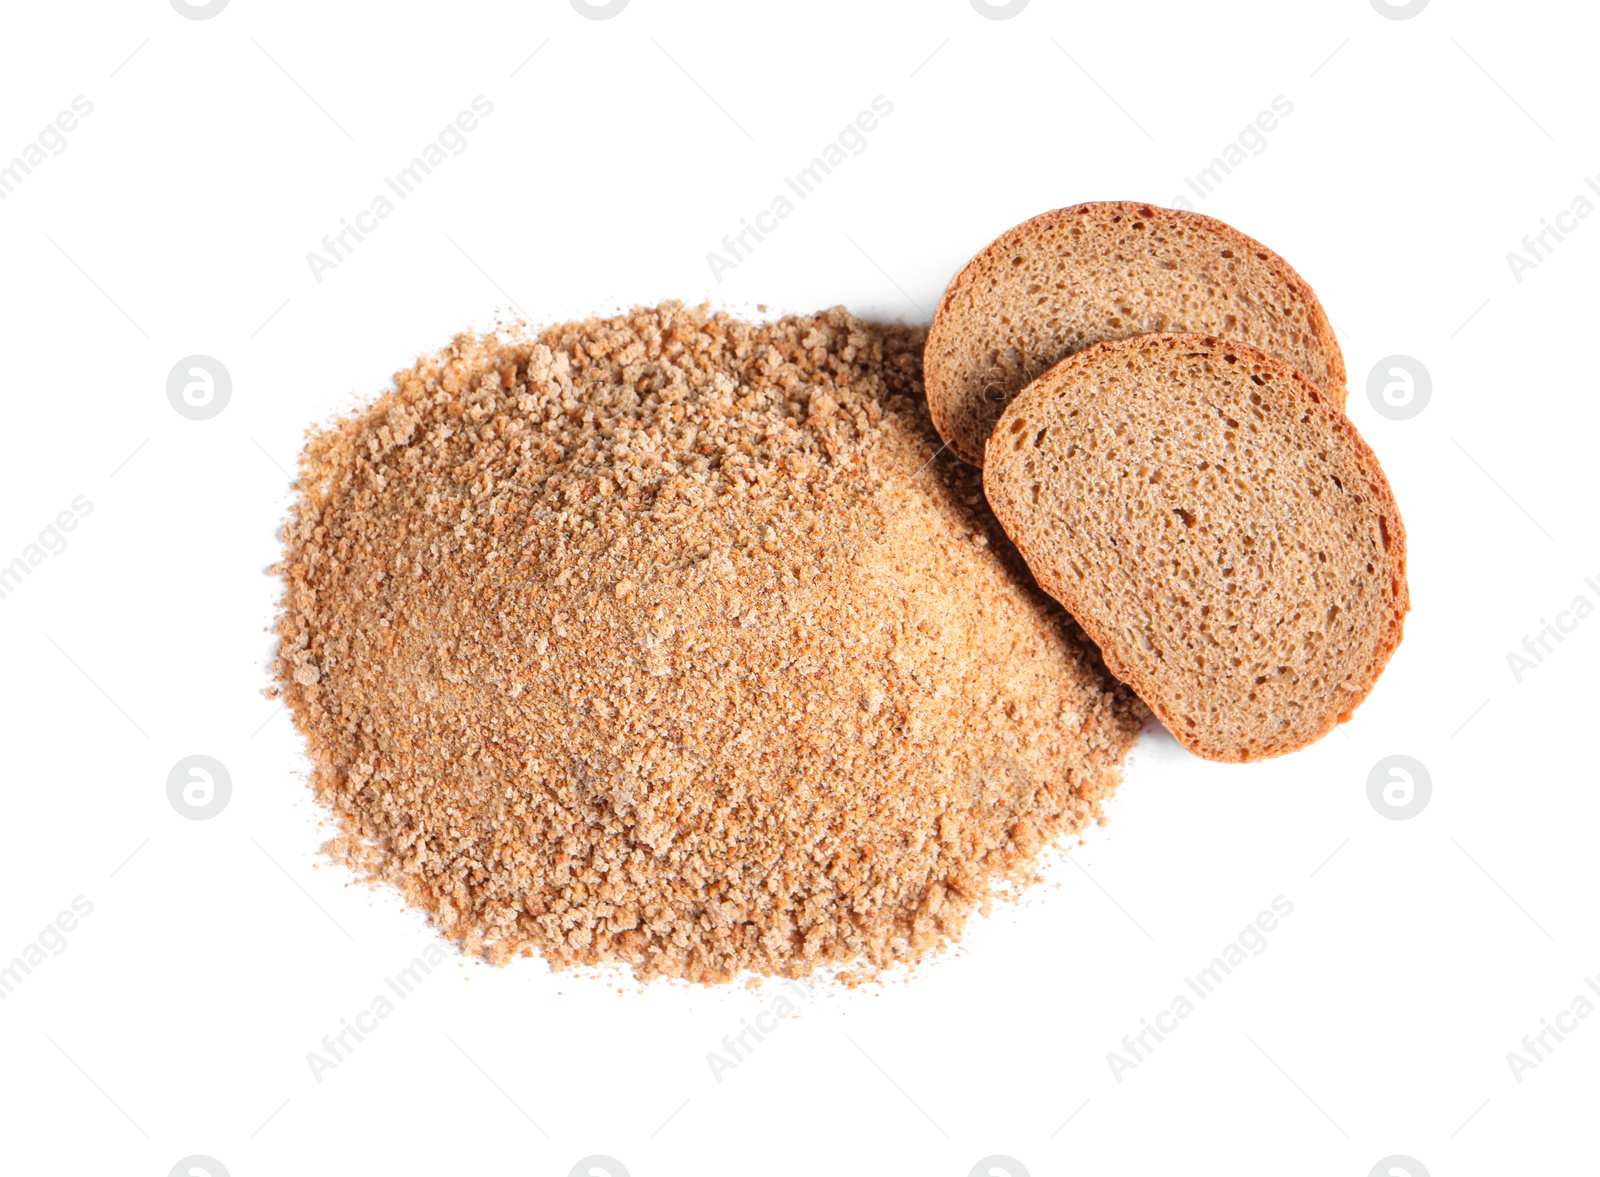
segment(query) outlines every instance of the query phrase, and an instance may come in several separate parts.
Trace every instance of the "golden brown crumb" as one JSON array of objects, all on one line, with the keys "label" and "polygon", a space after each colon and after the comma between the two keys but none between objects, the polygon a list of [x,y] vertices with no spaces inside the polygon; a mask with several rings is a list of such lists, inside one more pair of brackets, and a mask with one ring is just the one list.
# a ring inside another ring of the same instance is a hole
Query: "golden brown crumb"
[{"label": "golden brown crumb", "polygon": [[626,961],[639,977],[729,981],[743,972],[800,976],[827,965],[859,978],[939,948],[1047,842],[1096,818],[1144,714],[1066,615],[1037,589],[985,505],[977,472],[942,459],[921,392],[922,329],[860,322],[841,309],[757,325],[669,303],[524,336],[459,337],[358,415],[312,434],[301,460],[301,497],[286,528],[276,681],[310,750],[312,787],[342,828],[329,850],[365,877],[394,884],[467,952],[501,963],[536,950],[555,967]]}]

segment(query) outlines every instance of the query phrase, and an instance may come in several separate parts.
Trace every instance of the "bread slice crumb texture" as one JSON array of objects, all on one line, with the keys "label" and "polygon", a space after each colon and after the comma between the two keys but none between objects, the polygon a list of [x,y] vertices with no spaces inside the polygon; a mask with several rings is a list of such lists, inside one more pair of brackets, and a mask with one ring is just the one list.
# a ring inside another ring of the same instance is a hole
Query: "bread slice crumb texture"
[{"label": "bread slice crumb texture", "polygon": [[622,964],[645,976],[724,982],[744,972],[798,976],[826,967],[856,977],[948,946],[970,913],[1029,873],[1041,848],[1097,819],[1146,713],[1062,610],[1039,590],[987,507],[976,471],[942,460],[920,389],[922,331],[856,320],[842,309],[757,324],[670,303],[521,336],[465,337],[396,376],[396,387],[359,412],[313,433],[301,460],[301,495],[286,531],[277,681],[310,752],[312,789],[341,827],[329,849],[364,877],[393,886],[466,951],[498,963],[536,953],[554,966]]},{"label": "bread slice crumb texture", "polygon": [[1004,408],[1023,387],[1065,357],[1093,343],[1151,332],[1192,332],[1245,341],[1280,357],[1308,378],[1332,407],[1344,409],[1346,371],[1332,326],[1310,286],[1275,252],[1218,220],[1203,215],[1132,202],[1094,202],[1051,211],[1012,228],[983,250],[953,279],[942,298],[929,333],[925,362],[928,401],[935,425],[954,453],[969,463],[982,465],[986,442]]},{"label": "bread slice crumb texture", "polygon": [[1404,528],[1387,481],[1372,452],[1342,414],[1322,402],[1318,389],[1280,359],[1245,344],[1192,334],[1164,334],[1098,344],[1055,366],[1011,402],[988,444],[983,483],[991,505],[1042,586],[1071,612],[1103,652],[1108,667],[1135,690],[1183,745],[1209,760],[1248,761],[1293,751],[1325,735],[1366,697],[1400,639],[1408,600]]}]

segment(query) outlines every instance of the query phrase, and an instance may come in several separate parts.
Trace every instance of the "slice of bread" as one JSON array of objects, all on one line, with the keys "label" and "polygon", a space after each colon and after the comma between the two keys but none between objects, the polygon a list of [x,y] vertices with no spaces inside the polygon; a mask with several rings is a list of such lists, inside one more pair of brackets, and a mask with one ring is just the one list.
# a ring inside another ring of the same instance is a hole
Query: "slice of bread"
[{"label": "slice of bread", "polygon": [[1331,324],[1309,285],[1277,254],[1218,220],[1203,215],[1129,202],[1094,202],[1048,212],[1014,227],[984,249],[955,276],[941,299],[927,339],[924,362],[926,391],[933,421],[951,450],[970,464],[982,465],[985,443],[1005,406],[1023,387],[1065,357],[1093,343],[1150,332],[1198,332],[1250,343],[1286,359],[1322,391],[1324,401],[1342,411],[1346,396],[1344,362]]},{"label": "slice of bread", "polygon": [[1092,346],[1050,369],[1010,403],[987,445],[983,484],[991,507],[1043,588],[1069,611],[1099,646],[1110,671],[1130,685],[1183,745],[1208,760],[1248,761],[1298,750],[1351,716],[1400,642],[1408,604],[1404,528],[1386,478],[1368,445],[1307,379],[1280,359],[1246,344],[1194,334],[1150,334]]}]

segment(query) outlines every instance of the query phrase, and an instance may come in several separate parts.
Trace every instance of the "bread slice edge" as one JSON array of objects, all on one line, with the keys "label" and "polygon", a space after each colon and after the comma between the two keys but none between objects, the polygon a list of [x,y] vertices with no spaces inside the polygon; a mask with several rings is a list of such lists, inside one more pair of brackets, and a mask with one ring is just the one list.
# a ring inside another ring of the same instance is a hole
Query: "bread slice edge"
[{"label": "bread slice edge", "polygon": [[[952,299],[973,280],[993,254],[1011,252],[1017,243],[1040,226],[1059,222],[1090,209],[1133,217],[1165,215],[1192,220],[1235,247],[1248,250],[1265,262],[1307,308],[1310,327],[1328,358],[1329,369],[1327,401],[1343,411],[1347,396],[1348,371],[1331,322],[1310,284],[1280,254],[1224,222],[1199,212],[1169,208],[1148,202],[1126,201],[1090,201],[1050,210],[1030,218],[1005,231],[972,257],[954,276],[939,299],[924,347],[924,386],[934,425],[952,452],[970,465],[983,466],[983,449],[972,450],[967,439],[943,418],[944,399],[931,394],[937,379],[937,367],[930,368],[927,358],[939,356],[951,327],[947,310]],[[1293,367],[1293,363],[1280,355],[1279,360]]]},{"label": "bread slice edge", "polygon": [[1113,634],[1107,633],[1083,599],[1052,574],[1048,561],[1035,559],[1005,496],[993,492],[1000,464],[983,464],[985,494],[1004,531],[1018,549],[1041,588],[1069,612],[1101,652],[1109,672],[1131,688],[1184,747],[1204,759],[1232,763],[1245,763],[1284,755],[1315,743],[1350,718],[1369,695],[1403,638],[1404,619],[1411,606],[1406,572],[1407,536],[1390,484],[1370,446],[1343,414],[1326,402],[1316,385],[1281,357],[1240,341],[1193,333],[1149,333],[1093,344],[1064,359],[1028,385],[1008,404],[989,440],[991,446],[1004,436],[1007,417],[1035,410],[1052,391],[1052,382],[1067,378],[1075,368],[1109,361],[1119,351],[1149,346],[1153,338],[1170,348],[1228,349],[1284,372],[1341,441],[1351,447],[1381,513],[1389,539],[1389,570],[1394,604],[1373,659],[1358,682],[1349,683],[1348,698],[1337,708],[1326,708],[1327,718],[1298,741],[1258,753],[1188,738],[1170,718],[1170,710],[1137,669],[1123,662]]}]

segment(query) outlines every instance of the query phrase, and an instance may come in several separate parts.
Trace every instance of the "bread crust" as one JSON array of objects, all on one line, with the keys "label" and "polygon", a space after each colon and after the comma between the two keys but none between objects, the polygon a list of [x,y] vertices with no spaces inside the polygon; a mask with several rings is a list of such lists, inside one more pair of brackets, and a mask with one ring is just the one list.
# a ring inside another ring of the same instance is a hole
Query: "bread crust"
[{"label": "bread crust", "polygon": [[[943,440],[956,455],[970,464],[982,466],[987,435],[981,410],[974,406],[975,391],[964,386],[953,371],[952,361],[963,347],[963,331],[951,306],[981,277],[995,268],[998,260],[1027,244],[1043,230],[1070,222],[1074,218],[1098,218],[1101,224],[1124,218],[1157,221],[1204,230],[1230,247],[1249,252],[1262,261],[1306,309],[1308,324],[1328,367],[1324,400],[1342,412],[1346,401],[1347,371],[1332,324],[1310,285],[1281,255],[1220,220],[1195,212],[1169,209],[1145,202],[1103,201],[1082,203],[1045,212],[1007,230],[977,254],[953,278],[942,295],[929,330],[924,359],[924,379],[931,416]],[[1021,392],[1017,389],[1009,391],[1008,400]],[[1293,358],[1279,357],[1292,365]]]},{"label": "bread crust", "polygon": [[[1403,637],[1404,619],[1410,605],[1406,574],[1407,537],[1394,495],[1374,452],[1340,410],[1329,405],[1315,384],[1282,359],[1246,343],[1193,333],[1145,334],[1091,345],[1061,361],[1029,385],[1008,405],[988,444],[990,461],[984,465],[984,487],[993,512],[1046,593],[1059,602],[1097,645],[1110,672],[1129,685],[1182,745],[1207,760],[1242,763],[1289,753],[1315,742],[1349,719],[1369,694]],[[1151,347],[1236,353],[1282,372],[1302,394],[1325,428],[1352,452],[1366,479],[1388,539],[1388,568],[1393,605],[1371,662],[1356,681],[1347,681],[1334,689],[1349,696],[1340,706],[1323,708],[1324,717],[1295,740],[1261,753],[1190,737],[1176,720],[1160,687],[1123,654],[1120,639],[1091,601],[1057,576],[1051,560],[1030,550],[1028,534],[1010,496],[1000,491],[1008,470],[1002,450],[1008,419],[1032,412],[1081,370],[1115,363],[1121,354]]]}]

